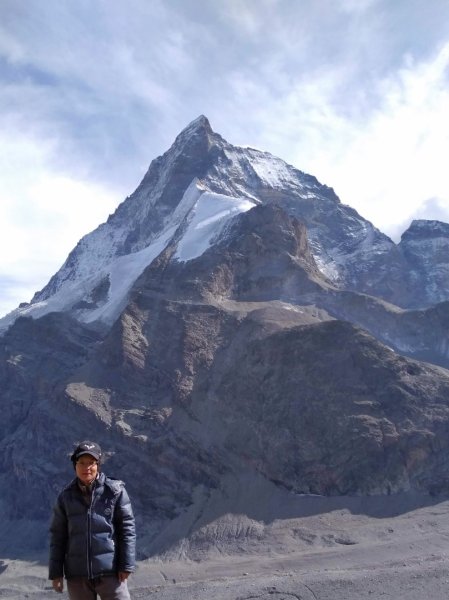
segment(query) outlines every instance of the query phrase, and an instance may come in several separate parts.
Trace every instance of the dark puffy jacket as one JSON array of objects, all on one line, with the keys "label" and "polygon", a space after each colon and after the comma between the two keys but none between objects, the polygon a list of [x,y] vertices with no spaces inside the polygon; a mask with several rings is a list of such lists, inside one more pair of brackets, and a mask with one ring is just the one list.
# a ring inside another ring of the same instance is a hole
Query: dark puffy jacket
[{"label": "dark puffy jacket", "polygon": [[94,578],[103,575],[115,574],[121,571],[132,572],[135,568],[135,523],[130,500],[122,481],[109,478],[101,472],[93,487],[91,505],[87,505],[76,479],[61,492],[54,508],[50,530],[51,536],[50,546],[49,579],[61,578],[64,573],[67,578],[80,577]]}]

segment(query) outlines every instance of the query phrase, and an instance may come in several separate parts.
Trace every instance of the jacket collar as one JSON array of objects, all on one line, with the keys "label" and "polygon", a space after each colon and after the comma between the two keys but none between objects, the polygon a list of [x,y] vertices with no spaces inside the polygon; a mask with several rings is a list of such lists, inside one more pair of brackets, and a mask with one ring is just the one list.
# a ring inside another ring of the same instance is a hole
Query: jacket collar
[{"label": "jacket collar", "polygon": [[[105,484],[106,478],[105,474],[101,471],[98,476],[91,485],[92,485],[92,489],[94,489],[94,487],[98,487]],[[75,477],[69,484],[66,488],[75,488],[80,489],[80,483],[77,477]]]}]

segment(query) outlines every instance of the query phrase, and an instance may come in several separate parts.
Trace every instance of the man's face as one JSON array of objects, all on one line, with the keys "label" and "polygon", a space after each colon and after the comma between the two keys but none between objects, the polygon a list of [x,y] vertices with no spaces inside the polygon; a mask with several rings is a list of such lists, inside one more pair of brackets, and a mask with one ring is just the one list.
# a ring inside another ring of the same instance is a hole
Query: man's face
[{"label": "man's face", "polygon": [[83,454],[76,462],[76,474],[79,479],[84,485],[88,485],[94,481],[97,475],[98,471],[98,463],[96,459],[92,456],[88,454]]}]

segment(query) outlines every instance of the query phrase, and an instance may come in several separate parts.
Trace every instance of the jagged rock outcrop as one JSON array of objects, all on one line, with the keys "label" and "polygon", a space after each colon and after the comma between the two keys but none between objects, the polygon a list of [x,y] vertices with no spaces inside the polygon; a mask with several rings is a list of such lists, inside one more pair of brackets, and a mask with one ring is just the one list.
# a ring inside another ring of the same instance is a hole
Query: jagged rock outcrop
[{"label": "jagged rock outcrop", "polygon": [[407,282],[409,289],[413,290],[414,299],[410,304],[417,307],[424,307],[448,300],[449,270],[448,258],[449,254],[449,224],[432,220],[415,220],[403,234],[398,247],[408,266],[408,273]]}]

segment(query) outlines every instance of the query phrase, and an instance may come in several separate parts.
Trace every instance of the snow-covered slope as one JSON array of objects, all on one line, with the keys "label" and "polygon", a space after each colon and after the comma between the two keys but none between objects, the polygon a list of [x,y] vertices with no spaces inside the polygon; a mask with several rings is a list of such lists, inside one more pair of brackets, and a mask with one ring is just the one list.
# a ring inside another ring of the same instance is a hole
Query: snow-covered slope
[{"label": "snow-covered slope", "polygon": [[254,202],[244,198],[236,198],[210,192],[204,192],[198,199],[192,208],[189,214],[187,228],[177,245],[177,250],[174,256],[177,260],[187,261],[200,256],[219,236],[228,220],[232,217],[240,213],[245,212],[255,206]]},{"label": "snow-covered slope", "polygon": [[183,261],[192,259],[202,254],[219,234],[230,218],[253,207],[254,203],[246,199],[227,196],[205,191],[196,178],[185,192],[171,219],[160,232],[153,237],[148,245],[140,250],[123,255],[114,254],[114,247],[126,237],[126,229],[113,229],[109,223],[102,225],[94,232],[82,239],[76,249],[81,255],[71,269],[70,257],[59,272],[58,287],[54,293],[41,294],[42,299],[36,300],[27,306],[17,309],[2,319],[1,325],[4,329],[19,316],[40,317],[50,312],[61,311],[69,311],[81,321],[86,323],[98,320],[107,323],[112,323],[124,307],[131,287],[146,267],[173,241],[179,227],[182,231],[181,236],[177,235],[177,248],[175,259]]}]

